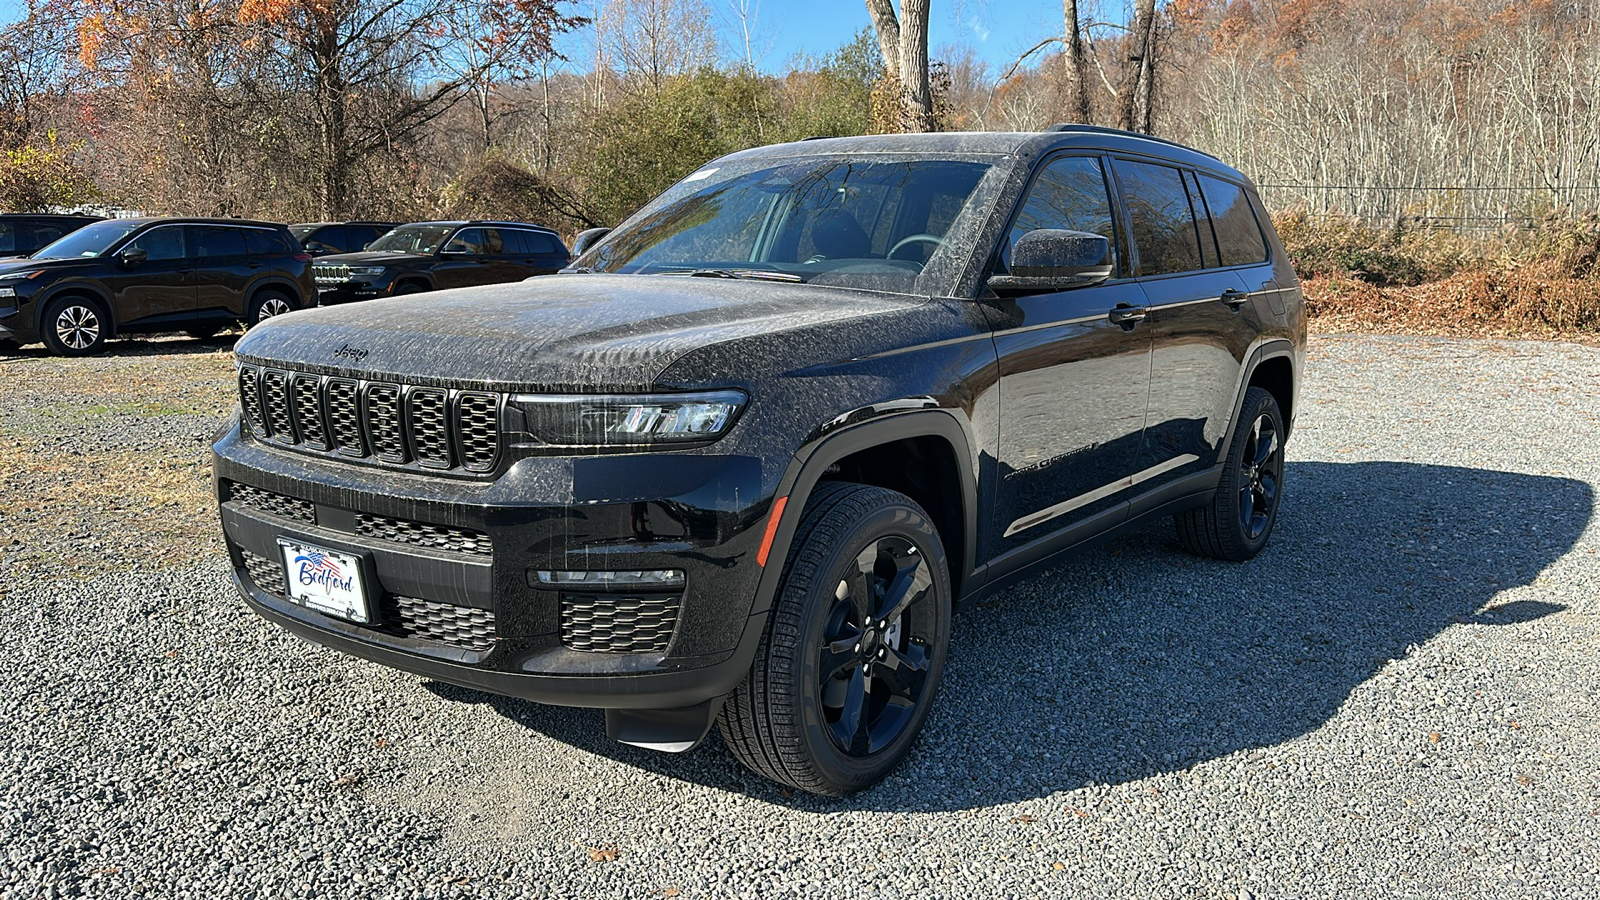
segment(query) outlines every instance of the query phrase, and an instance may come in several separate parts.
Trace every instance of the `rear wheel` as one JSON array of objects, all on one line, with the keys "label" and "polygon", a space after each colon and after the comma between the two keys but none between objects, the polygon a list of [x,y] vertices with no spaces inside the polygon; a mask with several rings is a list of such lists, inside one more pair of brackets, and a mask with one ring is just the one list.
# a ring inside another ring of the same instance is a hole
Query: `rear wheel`
[{"label": "rear wheel", "polygon": [[93,354],[103,349],[109,325],[102,311],[96,303],[80,297],[64,297],[52,301],[45,309],[41,328],[43,343],[53,353],[65,356],[83,356]]},{"label": "rear wheel", "polygon": [[1282,495],[1284,467],[1284,427],[1280,409],[1272,394],[1259,386],[1248,389],[1240,416],[1236,422],[1223,475],[1210,504],[1175,516],[1177,534],[1187,550],[1198,555],[1232,561],[1250,560],[1264,548],[1273,528]]},{"label": "rear wheel", "polygon": [[807,502],[752,671],[723,705],[718,721],[724,740],[745,766],[774,781],[816,794],[844,795],[876,784],[902,760],[920,733],[937,691],[949,641],[951,586],[942,545],[928,514],[910,498],[886,489],[852,484],[824,483]]},{"label": "rear wheel", "polygon": [[257,325],[270,318],[290,312],[296,308],[292,299],[283,293],[276,291],[263,291],[257,295],[252,303],[248,321],[250,325]]}]

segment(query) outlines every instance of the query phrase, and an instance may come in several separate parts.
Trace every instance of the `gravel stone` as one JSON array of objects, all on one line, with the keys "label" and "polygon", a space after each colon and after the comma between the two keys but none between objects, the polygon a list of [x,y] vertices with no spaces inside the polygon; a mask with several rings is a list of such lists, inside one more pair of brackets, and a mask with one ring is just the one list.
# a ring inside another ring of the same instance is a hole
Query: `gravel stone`
[{"label": "gravel stone", "polygon": [[[787,793],[739,768],[714,737],[691,755],[665,756],[609,742],[597,711],[544,707],[429,682],[299,641],[244,610],[215,549],[114,564],[85,578],[32,570],[0,596],[0,897],[234,898],[1127,896],[1268,897],[1600,897],[1600,613],[1595,496],[1600,474],[1600,349],[1568,344],[1318,335],[1313,341],[1276,535],[1259,559],[1241,566],[1185,556],[1165,523],[1084,554],[957,617],[946,679],[926,733],[905,764],[877,788],[840,802]],[[125,429],[116,415],[84,418],[59,440],[97,453]],[[186,454],[219,420],[199,415],[182,436],[135,433],[126,439]],[[10,395],[0,398],[0,439],[47,431]],[[9,381],[34,365],[97,368],[116,360],[6,359],[0,368]]]}]

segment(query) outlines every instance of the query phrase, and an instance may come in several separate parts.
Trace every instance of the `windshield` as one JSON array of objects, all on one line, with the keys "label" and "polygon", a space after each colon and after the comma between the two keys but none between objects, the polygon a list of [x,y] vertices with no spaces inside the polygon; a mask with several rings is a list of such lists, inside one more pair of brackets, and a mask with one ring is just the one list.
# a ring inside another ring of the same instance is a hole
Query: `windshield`
[{"label": "windshield", "polygon": [[367,245],[366,249],[372,251],[427,254],[434,254],[455,229],[455,225],[401,225]]},{"label": "windshield", "polygon": [[296,239],[303,241],[306,237],[322,227],[325,223],[311,223],[309,224],[298,224],[290,226],[290,230]]},{"label": "windshield", "polygon": [[118,220],[112,219],[91,224],[70,233],[34,253],[31,258],[41,259],[89,258],[102,255],[124,237],[145,223],[139,220]]},{"label": "windshield", "polygon": [[759,162],[730,168],[707,168],[694,172],[582,258],[577,265],[597,272],[683,274],[715,270],[720,274],[760,277],[764,273],[782,273],[783,279],[909,292],[990,165],[981,162],[919,159],[846,159],[832,156]]}]

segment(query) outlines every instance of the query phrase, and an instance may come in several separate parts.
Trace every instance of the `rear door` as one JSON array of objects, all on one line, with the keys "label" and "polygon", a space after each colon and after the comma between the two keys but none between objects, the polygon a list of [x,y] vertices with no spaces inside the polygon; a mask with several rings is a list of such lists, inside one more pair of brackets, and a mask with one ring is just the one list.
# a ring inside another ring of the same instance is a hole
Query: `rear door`
[{"label": "rear door", "polygon": [[516,254],[511,258],[519,268],[519,277],[553,274],[568,263],[569,257],[554,237],[546,233],[520,229],[502,229],[508,249],[514,248]]},{"label": "rear door", "polygon": [[249,286],[264,266],[263,260],[249,253],[244,228],[224,225],[191,225],[195,250],[197,308],[201,318],[235,318],[243,315]]},{"label": "rear door", "polygon": [[1221,262],[1209,215],[1192,171],[1154,161],[1119,158],[1112,162],[1128,213],[1139,263],[1138,280],[1146,295],[1152,347],[1149,410],[1139,467],[1152,488],[1213,467],[1231,419],[1242,365],[1259,324],[1249,307],[1247,290],[1238,273]]},{"label": "rear door", "polygon": [[1100,234],[1110,239],[1114,277],[1101,285],[1056,292],[1001,296],[987,303],[998,353],[1001,417],[996,502],[991,545],[1003,553],[1089,519],[1098,519],[1097,528],[1119,521],[1140,453],[1149,385],[1150,333],[1136,318],[1145,296],[1131,275],[1108,188],[1104,161],[1099,155],[1062,155],[1046,161],[1028,189],[994,268],[1007,271],[1010,245],[1032,229],[1067,229]]},{"label": "rear door", "polygon": [[160,225],[139,233],[117,252],[132,246],[147,253],[145,261],[129,266],[114,261],[104,279],[112,294],[115,317],[119,326],[130,325],[151,329],[165,327],[176,329],[187,327],[194,322],[196,292],[189,250],[188,226],[177,223]]}]

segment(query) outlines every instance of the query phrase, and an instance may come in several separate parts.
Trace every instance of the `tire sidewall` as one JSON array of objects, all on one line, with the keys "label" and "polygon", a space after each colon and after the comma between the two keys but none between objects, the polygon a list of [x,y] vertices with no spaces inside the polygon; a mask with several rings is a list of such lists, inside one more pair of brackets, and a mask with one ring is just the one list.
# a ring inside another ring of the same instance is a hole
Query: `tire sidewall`
[{"label": "tire sidewall", "polygon": [[1269,413],[1278,437],[1280,455],[1286,442],[1281,411],[1271,393],[1260,388],[1251,388],[1247,396],[1237,430],[1230,448],[1227,475],[1222,486],[1225,492],[1222,500],[1226,501],[1232,537],[1239,547],[1252,557],[1266,546],[1274,530],[1277,516],[1284,499],[1284,473],[1281,465],[1278,474],[1278,493],[1268,518],[1267,526],[1258,538],[1250,538],[1240,517],[1238,497],[1241,486],[1241,472],[1250,430],[1257,419]]},{"label": "tire sidewall", "polygon": [[[88,356],[102,351],[105,346],[110,325],[109,317],[99,302],[79,297],[60,297],[50,302],[44,309],[41,322],[40,333],[41,343],[54,354],[62,356]],[[57,320],[66,309],[74,306],[81,306],[93,312],[100,326],[97,339],[90,346],[80,349],[67,346],[58,336],[56,328]]]},{"label": "tire sidewall", "polygon": [[[799,658],[789,661],[795,679],[787,688],[799,714],[801,741],[821,778],[844,794],[875,784],[897,765],[916,741],[934,703],[948,652],[951,608],[951,588],[946,558],[937,533],[925,513],[916,507],[897,503],[886,505],[859,521],[843,540],[836,543],[821,566],[805,585],[793,585],[787,576],[781,591],[782,602],[804,604],[805,627],[797,647]],[[832,587],[853,571],[857,555],[868,543],[892,534],[910,540],[933,568],[934,608],[936,636],[930,648],[927,682],[915,712],[902,731],[887,747],[867,758],[848,757],[835,746],[822,719],[818,667],[829,612],[834,601]]]},{"label": "tire sidewall", "polygon": [[266,289],[256,295],[251,304],[249,312],[248,325],[253,327],[265,321],[261,316],[262,309],[270,300],[275,299],[281,300],[289,307],[288,312],[292,312],[298,309],[292,298],[281,291],[273,289]]}]

